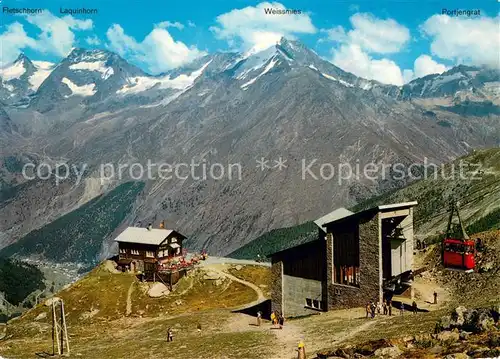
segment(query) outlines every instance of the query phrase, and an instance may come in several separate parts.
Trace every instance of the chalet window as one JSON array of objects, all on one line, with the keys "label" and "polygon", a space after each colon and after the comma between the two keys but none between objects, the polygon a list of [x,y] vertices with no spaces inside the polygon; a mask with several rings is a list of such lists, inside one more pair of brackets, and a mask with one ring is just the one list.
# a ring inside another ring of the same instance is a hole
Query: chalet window
[{"label": "chalet window", "polygon": [[177,238],[176,237],[172,237],[171,239],[171,243],[177,243]]},{"label": "chalet window", "polygon": [[359,267],[353,266],[338,265],[334,267],[334,283],[353,286],[359,286]]},{"label": "chalet window", "polygon": [[310,299],[312,298],[306,298],[306,307],[308,307],[314,309],[322,310],[323,306],[323,302],[320,300]]},{"label": "chalet window", "polygon": [[150,258],[154,257],[154,252],[152,251],[146,251],[146,257],[150,257]]},{"label": "chalet window", "polygon": [[333,282],[339,284],[359,287],[360,283],[359,260],[359,230],[356,224],[352,230],[334,235],[333,242]]},{"label": "chalet window", "polygon": [[131,252],[132,255],[139,255],[139,251],[134,249],[132,249]]},{"label": "chalet window", "polygon": [[126,254],[127,252],[127,250],[123,248],[120,248],[119,253],[122,254]]}]

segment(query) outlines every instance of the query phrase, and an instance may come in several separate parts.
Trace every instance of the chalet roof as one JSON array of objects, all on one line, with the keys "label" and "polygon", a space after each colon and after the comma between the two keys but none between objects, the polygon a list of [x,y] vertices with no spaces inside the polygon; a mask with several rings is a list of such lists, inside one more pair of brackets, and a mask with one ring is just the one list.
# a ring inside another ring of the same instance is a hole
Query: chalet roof
[{"label": "chalet roof", "polygon": [[144,244],[155,245],[159,245],[173,232],[173,230],[153,228],[149,230],[144,227],[128,227],[115,238],[115,242],[122,242]]},{"label": "chalet roof", "polygon": [[321,229],[326,233],[326,229],[322,227],[324,224],[332,222],[351,215],[355,213],[350,211],[345,208],[341,207],[329,213],[314,221],[315,224]]}]

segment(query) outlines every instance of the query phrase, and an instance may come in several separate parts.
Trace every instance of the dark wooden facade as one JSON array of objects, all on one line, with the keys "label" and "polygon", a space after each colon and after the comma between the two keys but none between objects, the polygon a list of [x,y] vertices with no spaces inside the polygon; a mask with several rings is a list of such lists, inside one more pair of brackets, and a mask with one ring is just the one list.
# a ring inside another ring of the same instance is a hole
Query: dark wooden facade
[{"label": "dark wooden facade", "polygon": [[118,240],[119,254],[118,256],[119,264],[128,265],[131,270],[136,271],[153,272],[157,271],[157,267],[159,262],[183,255],[183,248],[182,244],[186,237],[177,232],[173,231],[158,245],[141,243],[127,242],[122,242]]}]

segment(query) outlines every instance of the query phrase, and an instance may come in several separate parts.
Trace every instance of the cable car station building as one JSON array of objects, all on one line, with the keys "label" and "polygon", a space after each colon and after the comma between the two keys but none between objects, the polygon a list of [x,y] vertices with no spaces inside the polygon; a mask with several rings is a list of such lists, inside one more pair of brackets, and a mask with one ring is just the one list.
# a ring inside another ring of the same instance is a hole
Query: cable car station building
[{"label": "cable car station building", "polygon": [[272,264],[272,309],[291,317],[310,314],[315,310],[325,311],[336,309],[365,306],[369,300],[382,302],[385,293],[390,296],[396,291],[401,292],[411,287],[413,256],[413,208],[418,202],[402,203],[383,205],[355,213],[341,208],[315,221],[318,226],[318,239],[270,255]]}]

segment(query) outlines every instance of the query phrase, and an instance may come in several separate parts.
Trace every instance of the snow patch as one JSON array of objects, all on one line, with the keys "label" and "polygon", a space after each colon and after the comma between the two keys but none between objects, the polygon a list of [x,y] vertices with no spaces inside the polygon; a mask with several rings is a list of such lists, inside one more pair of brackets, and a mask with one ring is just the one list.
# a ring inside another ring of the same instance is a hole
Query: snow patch
[{"label": "snow patch", "polygon": [[312,64],[308,66],[310,68],[316,71],[320,71]]},{"label": "snow patch", "polygon": [[112,67],[106,67],[104,61],[94,61],[92,62],[79,62],[69,66],[70,70],[82,71],[80,70],[87,71],[96,71],[101,73],[102,74],[101,78],[105,80],[107,79],[114,74],[114,71]]},{"label": "snow patch", "polygon": [[176,77],[171,79],[169,75],[161,77],[149,77],[145,76],[132,78],[129,78],[129,84],[116,91],[117,93],[124,94],[131,94],[145,91],[157,85],[159,89],[163,89],[168,88],[180,90],[185,90],[191,86],[202,73],[212,60],[210,60],[198,70],[193,72],[189,75],[182,74]]},{"label": "snow patch", "polygon": [[441,76],[443,75],[438,76],[432,83],[432,84],[430,88],[431,91],[444,84],[448,82],[460,79],[465,77],[464,75],[458,72],[450,75]]},{"label": "snow patch", "polygon": [[[75,84],[70,80],[68,78],[64,77],[61,82],[65,84],[68,86],[72,93],[72,95],[83,96],[85,97],[94,95],[97,92],[93,89],[95,88],[95,84],[93,83],[80,86],[79,86]],[[66,98],[70,96],[66,95]]]},{"label": "snow patch", "polygon": [[24,62],[23,61],[19,61],[7,67],[0,69],[0,76],[3,80],[4,81],[10,81],[14,79],[18,79],[24,74],[26,70],[24,66]]},{"label": "snow patch", "polygon": [[255,82],[258,79],[272,69],[274,66],[278,61],[274,57],[265,68],[258,76],[242,85],[241,86],[242,89],[244,89]]},{"label": "snow patch", "polygon": [[13,92],[14,90],[14,86],[11,85],[7,83],[2,83],[3,87],[7,89],[9,92]]},{"label": "snow patch", "polygon": [[47,77],[49,76],[53,69],[54,65],[54,64],[49,62],[43,61],[32,61],[32,62],[38,70],[32,74],[29,79],[29,82],[33,91],[36,91]]},{"label": "snow patch", "polygon": [[336,81],[347,87],[353,87],[355,86],[343,80],[339,79],[336,78],[330,75],[323,73],[321,73],[324,77],[334,81]]},{"label": "snow patch", "polygon": [[272,58],[276,55],[278,51],[274,45],[264,50],[256,53],[249,52],[245,54],[235,65],[241,61],[245,61],[238,69],[238,73],[235,77],[238,79],[243,79],[251,72],[257,70],[261,68]]}]

